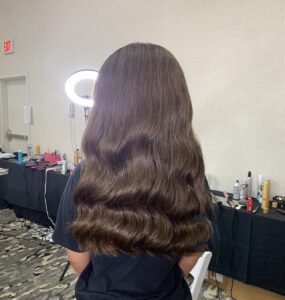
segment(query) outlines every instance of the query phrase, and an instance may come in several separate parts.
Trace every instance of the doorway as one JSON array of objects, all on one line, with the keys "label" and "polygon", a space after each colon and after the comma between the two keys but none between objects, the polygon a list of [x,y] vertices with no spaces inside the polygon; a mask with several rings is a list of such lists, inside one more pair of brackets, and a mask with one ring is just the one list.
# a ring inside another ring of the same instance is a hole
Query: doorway
[{"label": "doorway", "polygon": [[24,152],[26,152],[27,144],[29,140],[30,125],[24,124],[24,105],[27,105],[28,103],[27,75],[18,75],[20,76],[2,77],[0,79],[0,147],[6,152],[12,153],[16,152],[20,149]]}]

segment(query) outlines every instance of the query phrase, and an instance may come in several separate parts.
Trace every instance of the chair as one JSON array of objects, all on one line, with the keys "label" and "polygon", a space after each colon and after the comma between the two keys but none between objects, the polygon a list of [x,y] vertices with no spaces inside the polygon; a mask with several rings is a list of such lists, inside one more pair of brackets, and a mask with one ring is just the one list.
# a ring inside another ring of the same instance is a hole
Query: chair
[{"label": "chair", "polygon": [[199,259],[194,267],[190,272],[190,273],[194,278],[194,280],[190,288],[192,296],[192,300],[197,300],[203,283],[206,273],[212,256],[212,252],[207,251],[203,253],[203,254]]}]

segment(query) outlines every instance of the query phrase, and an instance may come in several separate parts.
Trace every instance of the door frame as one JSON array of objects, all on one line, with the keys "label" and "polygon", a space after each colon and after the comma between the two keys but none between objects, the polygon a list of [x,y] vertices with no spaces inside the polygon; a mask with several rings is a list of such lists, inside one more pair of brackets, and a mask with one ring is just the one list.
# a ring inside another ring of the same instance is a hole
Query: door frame
[{"label": "door frame", "polygon": [[[29,103],[29,89],[28,72],[25,72],[27,73],[8,75],[0,75],[0,122],[1,138],[0,145],[2,144],[3,147],[5,147],[6,151],[10,153],[10,146],[8,141],[6,137],[6,135],[8,128],[9,123],[5,125],[4,118],[4,111],[9,109],[6,107],[5,109],[4,101],[8,102],[7,95],[7,91],[3,91],[2,90],[3,87],[5,89],[6,82],[10,80],[23,79],[25,80],[26,96],[26,105],[30,104]],[[26,142],[30,143],[30,123],[28,126],[28,141]],[[5,92],[6,92],[6,99],[4,99],[5,95]],[[9,121],[6,118],[5,121]]]}]

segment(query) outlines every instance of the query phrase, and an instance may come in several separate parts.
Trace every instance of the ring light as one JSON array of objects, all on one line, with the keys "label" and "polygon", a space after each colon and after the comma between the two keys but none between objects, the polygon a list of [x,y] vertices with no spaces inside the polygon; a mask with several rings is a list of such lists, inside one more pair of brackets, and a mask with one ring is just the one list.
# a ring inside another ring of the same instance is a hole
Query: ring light
[{"label": "ring light", "polygon": [[65,91],[68,97],[75,103],[82,106],[87,107],[92,107],[94,103],[94,99],[87,99],[78,95],[75,91],[75,88],[78,83],[83,80],[92,80],[95,82],[98,76],[98,72],[94,70],[82,70],[74,73],[70,75],[65,84]]}]

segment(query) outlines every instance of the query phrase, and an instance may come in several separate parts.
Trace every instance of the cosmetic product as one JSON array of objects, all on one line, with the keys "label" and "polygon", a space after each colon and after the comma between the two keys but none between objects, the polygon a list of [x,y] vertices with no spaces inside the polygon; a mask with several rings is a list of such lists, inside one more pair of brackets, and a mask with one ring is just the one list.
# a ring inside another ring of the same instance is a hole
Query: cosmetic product
[{"label": "cosmetic product", "polygon": [[78,151],[78,163],[81,163],[82,159],[81,154],[80,156],[79,148]]},{"label": "cosmetic product", "polygon": [[35,155],[38,156],[40,155],[40,146],[38,143],[35,147]]},{"label": "cosmetic product", "polygon": [[32,144],[28,143],[27,146],[27,156],[29,160],[31,159],[32,155]]},{"label": "cosmetic product", "polygon": [[272,208],[277,208],[278,206],[278,205],[277,201],[273,201],[272,204]]},{"label": "cosmetic product", "polygon": [[251,197],[248,197],[246,210],[249,212],[251,212],[253,208],[253,201]]},{"label": "cosmetic product", "polygon": [[268,214],[269,210],[269,203],[270,187],[270,182],[269,180],[265,180],[263,184],[262,197],[262,209],[264,214]]},{"label": "cosmetic product", "polygon": [[258,175],[257,190],[257,201],[258,199],[259,203],[262,203],[262,193],[263,189],[264,177],[263,175]]},{"label": "cosmetic product", "polygon": [[252,195],[252,182],[251,171],[248,171],[247,183],[248,185],[248,197],[251,197]]},{"label": "cosmetic product", "polygon": [[76,149],[74,155],[74,165],[76,166],[79,162],[79,149]]},{"label": "cosmetic product", "polygon": [[18,163],[21,164],[23,163],[23,155],[22,150],[18,150]]},{"label": "cosmetic product", "polygon": [[240,200],[247,200],[248,190],[248,188],[247,179],[243,179],[241,183],[240,192]]},{"label": "cosmetic product", "polygon": [[62,166],[61,173],[62,174],[66,174],[67,170],[67,169],[66,154],[63,154]]},{"label": "cosmetic product", "polygon": [[236,180],[235,184],[234,182],[233,191],[233,200],[239,200],[240,198],[240,185],[239,180]]}]

